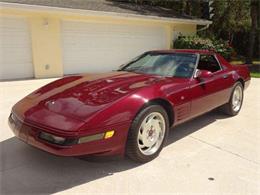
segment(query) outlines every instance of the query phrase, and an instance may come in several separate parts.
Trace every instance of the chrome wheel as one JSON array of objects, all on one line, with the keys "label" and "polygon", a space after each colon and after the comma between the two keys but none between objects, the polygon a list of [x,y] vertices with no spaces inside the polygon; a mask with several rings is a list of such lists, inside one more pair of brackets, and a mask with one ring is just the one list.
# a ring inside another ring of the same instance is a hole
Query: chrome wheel
[{"label": "chrome wheel", "polygon": [[145,155],[151,155],[157,152],[161,145],[163,141],[165,134],[166,125],[165,120],[162,114],[158,112],[153,112],[148,115],[145,118],[142,122],[138,132],[137,141],[140,152]]},{"label": "chrome wheel", "polygon": [[241,86],[239,85],[238,84],[234,90],[232,98],[232,107],[233,111],[238,112],[240,110],[242,103],[243,95],[243,91]]}]

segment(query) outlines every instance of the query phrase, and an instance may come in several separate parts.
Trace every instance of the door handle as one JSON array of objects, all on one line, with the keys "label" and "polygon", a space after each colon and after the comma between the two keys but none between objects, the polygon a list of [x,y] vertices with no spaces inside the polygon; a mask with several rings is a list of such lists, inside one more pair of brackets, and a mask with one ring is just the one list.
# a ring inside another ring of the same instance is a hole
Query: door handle
[{"label": "door handle", "polygon": [[228,74],[224,74],[223,77],[225,79],[229,78],[228,77]]}]

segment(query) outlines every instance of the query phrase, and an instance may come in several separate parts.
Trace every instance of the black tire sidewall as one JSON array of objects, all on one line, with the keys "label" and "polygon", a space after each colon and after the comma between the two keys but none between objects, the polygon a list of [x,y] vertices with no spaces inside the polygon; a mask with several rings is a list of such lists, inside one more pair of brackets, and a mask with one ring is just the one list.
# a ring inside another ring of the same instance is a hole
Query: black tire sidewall
[{"label": "black tire sidewall", "polygon": [[[169,119],[167,114],[165,110],[162,106],[158,105],[149,105],[141,110],[137,115],[133,121],[129,130],[127,142],[126,147],[126,152],[127,156],[131,158],[133,160],[144,163],[152,160],[152,159],[156,158],[163,148],[168,136],[169,128]],[[165,123],[165,132],[164,137],[162,143],[160,147],[154,154],[150,155],[144,155],[140,150],[138,146],[137,139],[138,134],[141,124],[147,115],[148,115],[153,112],[159,112],[164,117]]]}]

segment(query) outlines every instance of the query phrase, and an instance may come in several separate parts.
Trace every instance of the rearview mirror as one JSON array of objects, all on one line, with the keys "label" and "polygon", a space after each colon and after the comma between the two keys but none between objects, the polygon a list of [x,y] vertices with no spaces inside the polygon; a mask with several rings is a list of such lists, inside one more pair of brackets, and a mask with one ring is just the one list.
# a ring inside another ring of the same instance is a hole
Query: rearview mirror
[{"label": "rearview mirror", "polygon": [[213,76],[212,73],[212,72],[205,70],[201,70],[197,69],[195,73],[194,78],[199,79],[204,79],[209,78]]}]

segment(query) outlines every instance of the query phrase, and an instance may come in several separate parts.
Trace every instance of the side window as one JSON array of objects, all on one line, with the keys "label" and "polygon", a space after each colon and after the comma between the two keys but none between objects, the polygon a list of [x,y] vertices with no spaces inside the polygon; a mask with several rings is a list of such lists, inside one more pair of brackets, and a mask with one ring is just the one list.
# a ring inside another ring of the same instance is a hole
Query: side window
[{"label": "side window", "polygon": [[219,70],[221,70],[221,68],[218,62],[213,55],[200,55],[200,61],[199,59],[198,69],[201,70],[206,70],[211,72],[215,72]]}]

